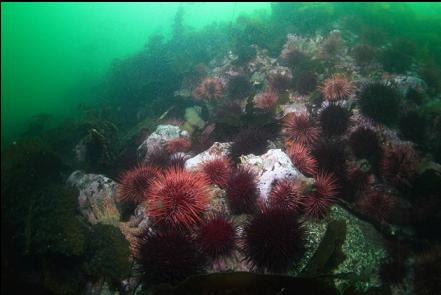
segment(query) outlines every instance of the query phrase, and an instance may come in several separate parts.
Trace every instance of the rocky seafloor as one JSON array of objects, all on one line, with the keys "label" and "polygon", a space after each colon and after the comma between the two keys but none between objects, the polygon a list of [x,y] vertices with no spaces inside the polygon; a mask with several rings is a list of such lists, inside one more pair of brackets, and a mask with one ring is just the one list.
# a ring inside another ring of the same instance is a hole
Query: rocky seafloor
[{"label": "rocky seafloor", "polygon": [[[425,173],[440,174],[440,166],[414,150],[415,143],[403,140],[397,130],[384,124],[387,120],[379,116],[380,123],[368,116],[371,106],[360,109],[359,97],[374,83],[394,90],[400,97],[413,91],[424,93],[427,87],[424,81],[416,75],[393,75],[384,73],[378,64],[359,65],[349,53],[339,31],[333,31],[328,36],[312,38],[290,35],[279,58],[271,58],[257,47],[255,58],[241,66],[235,65],[236,56],[226,56],[222,61],[214,61],[206,70],[206,77],[177,92],[177,96],[189,96],[202,103],[209,113],[208,121],[201,118],[201,106],[186,107],[183,118],[162,118],[163,122],[137,147],[137,158],[145,165],[157,165],[158,154],[165,153],[170,157],[177,157],[183,164],[181,170],[200,172],[205,163],[221,158],[235,159],[233,166],[249,167],[255,175],[259,206],[270,206],[270,192],[277,182],[286,179],[298,181],[314,186],[314,172],[304,176],[296,164],[303,165],[290,150],[291,144],[304,143],[302,132],[317,132],[315,138],[306,144],[307,154],[317,158],[313,168],[329,169],[338,177],[340,193],[329,196],[329,203],[324,205],[325,214],[314,215],[299,211],[292,216],[303,221],[305,250],[301,257],[290,262],[288,275],[311,277],[325,275],[332,277],[338,290],[342,292],[349,287],[362,291],[384,287],[381,276],[383,265],[398,259],[406,270],[402,277],[391,286],[390,294],[413,294],[412,266],[415,262],[413,257],[395,258],[388,243],[400,243],[401,239],[413,239],[413,229],[405,228],[411,217],[414,204],[401,194],[410,188],[407,184]],[[140,202],[129,217],[121,220],[121,201],[118,197],[118,184],[104,176],[74,171],[67,182],[80,191],[78,201],[81,214],[90,224],[105,223],[119,227],[131,244],[134,260],[132,276],[123,281],[127,291],[142,288],[136,274],[139,269],[137,262],[141,232],[159,230],[149,214],[147,201]],[[231,217],[239,229],[238,240],[247,221],[252,219],[253,213],[232,213],[228,206],[227,188],[212,184],[210,191],[210,202],[200,213],[215,212]],[[263,121],[256,124],[263,130],[252,130],[234,142],[214,142],[210,137],[217,128],[229,128],[241,116],[245,116],[249,109]],[[252,262],[246,260],[240,250],[234,250],[229,256],[206,264],[205,272],[256,271]],[[297,63],[311,62],[325,56],[333,61],[324,73],[297,74]],[[369,158],[376,148],[383,153],[395,156],[394,146],[405,147],[406,151],[396,156],[405,158],[406,163],[394,163],[395,167],[388,167],[383,155],[381,160]],[[313,123],[309,126],[297,126],[289,120],[298,114],[305,114]],[[357,142],[354,134],[369,130],[377,141]],[[282,122],[280,134],[264,134],[268,125],[278,121]],[[339,168],[334,167],[333,157],[339,157],[339,153],[345,154]],[[305,79],[301,83],[314,85],[307,90],[307,85],[292,86],[296,79]],[[237,87],[231,90],[239,93],[233,98],[229,96],[228,88]],[[323,145],[322,155],[315,146],[318,142]],[[321,116],[328,110],[330,116]],[[336,46],[332,50],[325,46]],[[328,151],[326,144],[332,146]],[[259,150],[257,156],[253,152]]]}]

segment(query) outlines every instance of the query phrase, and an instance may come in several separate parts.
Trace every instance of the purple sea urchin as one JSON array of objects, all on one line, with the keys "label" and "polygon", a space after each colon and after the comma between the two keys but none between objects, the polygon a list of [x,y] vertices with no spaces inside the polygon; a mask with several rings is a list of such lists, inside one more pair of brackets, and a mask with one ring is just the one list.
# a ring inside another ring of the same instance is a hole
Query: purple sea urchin
[{"label": "purple sea urchin", "polygon": [[176,284],[189,276],[197,274],[202,272],[206,261],[204,257],[200,252],[196,243],[188,236],[179,231],[166,231],[164,232],[148,232],[144,238],[138,250],[139,256],[139,261],[142,267],[142,273],[146,281],[152,284],[167,283]]},{"label": "purple sea urchin", "polygon": [[231,175],[227,185],[226,192],[227,202],[232,213],[235,214],[252,213],[255,209],[258,196],[257,186],[254,173],[248,168],[240,166]]},{"label": "purple sea urchin", "polygon": [[266,271],[278,273],[283,273],[287,271],[288,267],[294,263],[304,252],[304,231],[301,224],[296,218],[292,211],[282,209],[277,207],[273,208],[263,207],[244,228],[243,241],[243,250],[246,258],[258,271]]}]

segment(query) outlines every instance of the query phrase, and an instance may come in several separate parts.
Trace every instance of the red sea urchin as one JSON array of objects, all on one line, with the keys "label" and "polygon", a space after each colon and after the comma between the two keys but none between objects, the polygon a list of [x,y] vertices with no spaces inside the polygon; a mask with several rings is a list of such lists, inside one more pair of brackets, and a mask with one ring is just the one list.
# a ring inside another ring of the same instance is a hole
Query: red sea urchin
[{"label": "red sea urchin", "polygon": [[167,170],[156,179],[151,185],[148,195],[148,204],[147,215],[159,224],[174,227],[183,227],[188,228],[200,221],[202,213],[204,212],[208,204],[209,200],[208,182],[206,178],[200,173],[189,172],[177,167],[172,167]]},{"label": "red sea urchin", "polygon": [[277,93],[271,90],[268,90],[264,92],[259,94],[254,97],[254,103],[256,108],[264,110],[270,109],[277,103],[278,97]]},{"label": "red sea urchin", "polygon": [[293,211],[294,212],[299,212],[303,204],[303,198],[302,189],[299,183],[294,180],[290,179],[282,179],[275,184],[270,192],[268,201],[271,207],[278,207]]},{"label": "red sea urchin", "polygon": [[313,119],[305,112],[299,113],[290,113],[284,118],[283,123],[283,133],[285,137],[288,142],[297,142],[302,144],[309,145],[315,142],[319,135],[319,130],[316,125]]},{"label": "red sea urchin", "polygon": [[320,88],[321,92],[326,100],[330,101],[334,101],[344,99],[351,95],[354,89],[353,83],[342,75],[336,74],[331,77],[325,80]]},{"label": "red sea urchin", "polygon": [[199,100],[207,99],[210,100],[215,100],[221,98],[223,95],[223,87],[221,82],[220,79],[213,77],[209,77],[202,81],[202,83],[193,91],[192,95],[194,99]]},{"label": "red sea urchin", "polygon": [[243,235],[243,251],[247,261],[253,265],[258,271],[266,271],[278,273],[284,273],[292,263],[304,253],[304,231],[301,224],[292,212],[278,207],[271,208],[263,207],[245,227]]},{"label": "red sea urchin", "polygon": [[171,140],[166,143],[165,150],[170,153],[182,152],[186,152],[190,149],[191,145],[191,141],[189,138],[185,137],[178,137]]},{"label": "red sea urchin", "polygon": [[227,186],[226,190],[227,202],[230,209],[233,214],[239,214],[250,213],[254,212],[258,195],[257,186],[254,173],[248,168],[243,166],[238,167],[230,177]]},{"label": "red sea urchin", "polygon": [[217,157],[213,159],[203,163],[201,169],[202,172],[206,175],[210,182],[210,183],[215,184],[222,188],[225,188],[227,184],[231,171],[231,163],[228,158],[224,157]]},{"label": "red sea urchin", "polygon": [[120,201],[125,202],[131,202],[136,204],[140,203],[145,200],[145,193],[149,188],[152,182],[159,174],[159,170],[153,166],[149,166],[140,164],[133,168],[122,173],[120,177],[117,194]]},{"label": "red sea urchin", "polygon": [[297,143],[293,143],[288,146],[287,153],[293,163],[295,167],[299,169],[301,173],[311,176],[316,174],[317,168],[317,162],[314,157],[311,156],[310,152],[304,145]]},{"label": "red sea urchin", "polygon": [[228,256],[233,250],[235,246],[236,230],[234,226],[231,221],[227,218],[223,216],[213,216],[203,223],[199,230],[198,235],[198,241],[201,248],[202,252],[212,259],[216,259],[222,257]]},{"label": "red sea urchin", "polygon": [[319,172],[315,178],[314,191],[306,195],[305,202],[305,211],[308,216],[315,218],[323,218],[328,213],[330,206],[335,202],[335,197],[338,192],[337,182],[335,178],[332,173]]},{"label": "red sea urchin", "polygon": [[397,187],[409,187],[415,175],[419,163],[417,154],[411,146],[407,144],[393,144],[393,145],[386,147],[383,158],[380,164],[380,171],[384,179]]},{"label": "red sea urchin", "polygon": [[176,284],[189,276],[197,274],[202,272],[206,261],[204,256],[200,252],[196,243],[188,236],[179,231],[166,231],[164,232],[150,232],[144,237],[138,250],[139,256],[139,261],[142,268],[142,273],[145,281],[151,284],[167,283]]}]

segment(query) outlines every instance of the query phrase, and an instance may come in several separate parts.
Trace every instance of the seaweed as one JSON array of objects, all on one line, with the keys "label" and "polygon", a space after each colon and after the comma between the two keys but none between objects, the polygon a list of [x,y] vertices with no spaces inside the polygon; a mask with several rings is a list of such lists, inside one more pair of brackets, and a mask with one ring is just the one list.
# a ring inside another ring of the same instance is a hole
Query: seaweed
[{"label": "seaweed", "polygon": [[341,248],[346,238],[346,223],[342,220],[333,220],[328,225],[324,236],[314,255],[305,268],[301,271],[301,276],[310,277],[331,273],[345,258],[345,256]]}]

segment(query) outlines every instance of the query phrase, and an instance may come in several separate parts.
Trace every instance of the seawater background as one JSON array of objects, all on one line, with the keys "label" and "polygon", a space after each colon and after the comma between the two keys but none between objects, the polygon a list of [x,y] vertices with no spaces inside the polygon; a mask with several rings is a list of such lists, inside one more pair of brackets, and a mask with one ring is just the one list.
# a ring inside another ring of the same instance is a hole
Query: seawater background
[{"label": "seawater background", "polygon": [[[1,147],[17,138],[26,128],[28,122],[35,116],[43,114],[51,115],[52,124],[68,116],[75,116],[80,102],[85,99],[89,102],[96,98],[88,96],[91,86],[105,74],[115,59],[121,59],[142,50],[151,34],[160,33],[169,38],[176,11],[182,6],[185,11],[185,25],[197,29],[214,22],[232,22],[241,14],[249,14],[257,10],[271,13],[271,3],[245,3],[234,2],[230,3],[1,3],[1,9],[1,74],[1,132]],[[410,3],[416,14],[423,16],[441,14],[440,3]],[[399,18],[400,11],[398,8],[394,17]],[[431,27],[427,27],[429,35]]]},{"label": "seawater background", "polygon": [[41,113],[54,115],[60,119],[66,116],[74,116],[79,102],[87,95],[88,87],[96,82],[110,67],[114,59],[126,57],[142,49],[151,34],[161,33],[166,37],[170,35],[175,14],[181,5],[185,10],[185,24],[197,29],[213,22],[230,22],[240,14],[249,13],[257,9],[270,10],[270,3],[1,3],[1,98],[1,138],[2,146],[16,137],[24,130],[29,119]]}]

